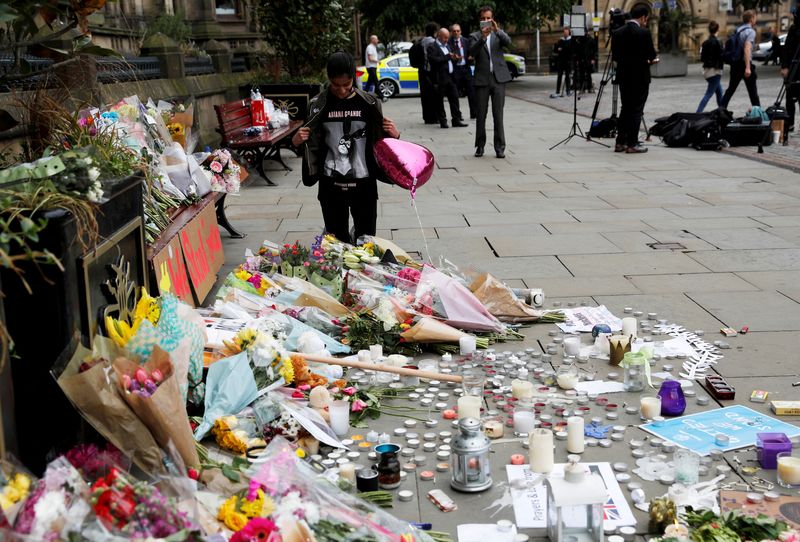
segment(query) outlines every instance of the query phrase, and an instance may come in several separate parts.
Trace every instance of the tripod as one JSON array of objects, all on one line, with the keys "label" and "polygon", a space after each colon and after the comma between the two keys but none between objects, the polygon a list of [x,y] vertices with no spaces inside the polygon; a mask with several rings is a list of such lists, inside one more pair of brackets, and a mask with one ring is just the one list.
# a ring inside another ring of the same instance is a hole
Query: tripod
[{"label": "tripod", "polygon": [[578,85],[577,81],[579,81],[578,72],[578,60],[577,55],[573,53],[571,61],[573,65],[573,72],[574,76],[571,83],[573,94],[573,122],[568,136],[549,148],[550,151],[562,144],[566,144],[568,142],[574,137],[578,136],[582,139],[598,144],[605,147],[609,147],[610,146],[592,139],[584,133],[579,124],[577,118]]}]

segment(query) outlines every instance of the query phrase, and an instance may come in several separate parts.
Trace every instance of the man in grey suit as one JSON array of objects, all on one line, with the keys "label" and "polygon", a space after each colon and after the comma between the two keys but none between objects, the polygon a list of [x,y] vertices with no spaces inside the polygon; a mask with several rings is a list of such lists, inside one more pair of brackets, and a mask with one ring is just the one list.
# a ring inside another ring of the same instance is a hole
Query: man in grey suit
[{"label": "man in grey suit", "polygon": [[470,55],[474,60],[474,74],[473,83],[475,94],[477,113],[477,125],[475,143],[476,148],[475,157],[483,157],[486,140],[485,126],[490,96],[491,98],[494,129],[494,147],[497,158],[505,158],[505,141],[503,123],[503,112],[505,93],[505,84],[512,79],[503,56],[502,48],[511,46],[511,38],[500,29],[493,17],[492,7],[484,6],[479,10],[480,30],[470,35]]}]

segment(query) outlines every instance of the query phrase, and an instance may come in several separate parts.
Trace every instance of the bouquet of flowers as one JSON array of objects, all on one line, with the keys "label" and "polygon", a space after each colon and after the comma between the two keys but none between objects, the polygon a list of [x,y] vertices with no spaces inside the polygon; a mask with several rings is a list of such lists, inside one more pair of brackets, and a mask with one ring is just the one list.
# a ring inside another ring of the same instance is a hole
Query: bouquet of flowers
[{"label": "bouquet of flowers", "polygon": [[257,446],[265,446],[265,441],[254,435],[259,434],[254,420],[250,418],[239,417],[232,415],[228,415],[217,419],[214,423],[211,432],[219,446],[236,454],[245,454],[249,448]]},{"label": "bouquet of flowers", "polygon": [[0,463],[0,528],[13,522],[18,512],[29,495],[31,491],[31,486],[35,483],[36,479],[29,473],[16,463],[9,460],[2,460]]},{"label": "bouquet of flowers", "polygon": [[49,464],[43,478],[39,480],[15,521],[14,528],[15,533],[29,536],[34,540],[65,540],[70,538],[73,533],[78,533],[85,519],[91,512],[88,502],[89,488],[78,471],[67,459],[62,456]]},{"label": "bouquet of flowers", "polygon": [[103,528],[115,535],[135,540],[170,538],[172,540],[203,541],[202,533],[185,512],[179,511],[174,500],[166,497],[156,487],[133,479],[115,468],[108,475],[95,481],[91,488],[90,500],[92,509]]},{"label": "bouquet of flowers", "polygon": [[212,191],[219,192],[224,192],[230,194],[238,194],[240,187],[240,181],[241,167],[232,159],[230,151],[226,149],[219,149],[212,152],[202,164],[210,181]]},{"label": "bouquet of flowers", "polygon": [[291,244],[284,244],[280,252],[281,263],[280,268],[282,274],[288,277],[294,277],[306,279],[308,274],[307,269],[311,264],[308,260],[310,252],[308,248],[300,244],[298,240]]},{"label": "bouquet of flowers", "polygon": [[154,347],[152,356],[142,365],[122,357],[116,359],[112,365],[117,376],[120,391],[124,399],[152,434],[158,444],[166,450],[173,444],[187,467],[199,467],[199,460],[186,411],[184,400],[182,399],[174,373],[174,369],[169,355],[158,347]]}]

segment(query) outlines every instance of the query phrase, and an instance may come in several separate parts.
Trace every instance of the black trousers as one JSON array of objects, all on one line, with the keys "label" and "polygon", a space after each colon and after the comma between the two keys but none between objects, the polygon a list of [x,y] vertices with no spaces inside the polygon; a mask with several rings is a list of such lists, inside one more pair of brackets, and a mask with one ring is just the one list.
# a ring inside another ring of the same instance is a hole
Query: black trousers
[{"label": "black trousers", "polygon": [[486,143],[486,120],[489,104],[489,100],[491,97],[494,134],[494,148],[496,152],[505,152],[505,140],[503,122],[503,113],[505,94],[505,84],[496,82],[492,75],[489,86],[476,86],[475,91],[477,112],[475,146],[483,148]]},{"label": "black trousers", "polygon": [[751,74],[749,78],[744,78],[745,68],[745,62],[742,60],[736,62],[730,66],[730,73],[729,84],[723,96],[720,106],[726,108],[741,81],[744,80],[750,100],[752,106],[760,106],[760,101],[757,88],[757,79],[756,66],[751,61]]},{"label": "black trousers", "polygon": [[[349,183],[356,186],[343,190],[333,185],[333,181],[322,179],[318,194],[326,232],[333,235],[341,241],[352,243],[362,235],[375,235],[376,231],[377,211],[377,187],[374,180],[366,180]],[[349,221],[351,215],[353,219],[354,234],[351,239]]]},{"label": "black trousers", "polygon": [[476,118],[477,112],[475,101],[475,96],[473,84],[473,77],[469,66],[467,65],[455,67],[453,75],[454,82],[457,92],[466,96],[468,100],[470,116],[472,118]]},{"label": "black trousers", "polygon": [[439,123],[447,123],[447,118],[444,107],[444,100],[447,99],[452,120],[463,120],[460,109],[458,93],[455,85],[450,77],[441,77],[436,85],[437,97],[436,108],[437,106],[437,119]]},{"label": "black trousers", "polygon": [[376,94],[379,92],[379,82],[377,74],[377,67],[367,67],[368,79],[364,91],[368,92],[373,89]]},{"label": "black trousers", "polygon": [[436,105],[437,97],[437,92],[427,72],[423,70],[419,70],[419,76],[420,96],[422,108],[422,115],[425,123],[432,124],[438,122],[438,109]]},{"label": "black trousers", "polygon": [[564,80],[565,84],[564,89],[566,91],[570,91],[571,89],[570,81],[571,69],[568,63],[567,65],[559,65],[558,69],[557,82],[556,94],[560,94],[561,92],[562,76],[564,76]]},{"label": "black trousers", "polygon": [[618,130],[616,144],[628,147],[633,147],[638,144],[639,130],[642,120],[643,112],[649,92],[649,82],[645,81],[618,81],[620,94],[621,106],[618,122]]}]

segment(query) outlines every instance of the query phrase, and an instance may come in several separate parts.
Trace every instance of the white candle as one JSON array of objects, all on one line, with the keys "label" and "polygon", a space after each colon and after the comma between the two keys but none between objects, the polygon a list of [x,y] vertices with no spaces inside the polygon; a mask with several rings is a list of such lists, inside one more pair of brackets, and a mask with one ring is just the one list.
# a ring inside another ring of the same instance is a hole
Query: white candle
[{"label": "white candle", "polygon": [[778,477],[787,484],[793,485],[800,485],[800,457],[792,456],[786,456],[778,457],[777,463]]},{"label": "white candle", "polygon": [[370,350],[359,350],[357,354],[358,356],[358,361],[359,361],[363,363],[370,363],[372,360],[372,358]]},{"label": "white candle", "polygon": [[567,452],[577,454],[583,453],[584,449],[584,420],[582,417],[574,416],[567,419]]},{"label": "white candle", "polygon": [[520,433],[530,433],[535,426],[535,416],[533,412],[527,411],[515,411],[513,415],[513,427],[515,432]]},{"label": "white candle", "polygon": [[347,481],[355,487],[356,481],[355,468],[356,464],[351,462],[349,463],[344,463],[339,466],[339,476]]},{"label": "white candle", "polygon": [[529,436],[529,453],[530,471],[538,473],[548,473],[552,471],[554,464],[554,457],[553,434],[551,430],[547,429],[534,429]]},{"label": "white candle", "polygon": [[604,333],[600,333],[595,340],[595,350],[601,354],[606,355],[610,355],[610,344],[608,340],[609,334]]},{"label": "white candle", "polygon": [[474,396],[463,396],[458,399],[458,419],[467,418],[467,417],[472,418],[480,419],[480,411],[482,398]]},{"label": "white candle", "polygon": [[491,439],[502,438],[504,434],[504,428],[503,423],[497,420],[487,420],[483,425],[483,429],[486,436]]},{"label": "white candle", "polygon": [[575,389],[578,382],[578,376],[575,374],[559,374],[557,377],[557,382],[558,386],[562,389],[567,390]]},{"label": "white candle", "polygon": [[577,356],[580,354],[580,350],[581,342],[579,337],[568,337],[563,341],[565,354],[569,356]]},{"label": "white candle", "polygon": [[640,412],[643,419],[647,420],[651,420],[661,415],[661,399],[656,396],[643,396],[640,401]]},{"label": "white candle", "polygon": [[349,430],[349,423],[350,405],[349,401],[343,400],[335,400],[337,401],[332,401],[329,407],[330,423],[331,428],[337,436],[343,436],[347,434]]},{"label": "white candle", "polygon": [[476,350],[476,337],[472,335],[467,335],[460,337],[459,342],[460,350],[460,354],[465,356],[473,354]]},{"label": "white candle", "polygon": [[383,357],[383,349],[381,344],[377,344],[375,345],[370,345],[369,349],[372,362],[373,361],[377,361]]},{"label": "white candle", "polygon": [[622,319],[622,335],[626,335],[628,336],[633,335],[635,338],[637,335],[637,319],[632,317],[626,317]]},{"label": "white candle", "polygon": [[534,391],[533,383],[531,382],[516,379],[512,381],[512,397],[519,399],[532,398]]}]

